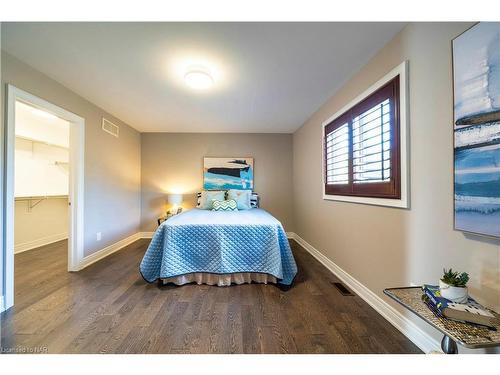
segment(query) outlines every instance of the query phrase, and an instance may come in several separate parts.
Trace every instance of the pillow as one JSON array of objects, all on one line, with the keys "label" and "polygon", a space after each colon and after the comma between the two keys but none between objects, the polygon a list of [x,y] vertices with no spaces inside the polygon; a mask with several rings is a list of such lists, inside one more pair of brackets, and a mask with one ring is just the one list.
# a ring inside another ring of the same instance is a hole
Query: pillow
[{"label": "pillow", "polygon": [[252,192],[250,200],[252,209],[253,208],[259,208],[260,204],[260,199],[258,194],[254,192]]},{"label": "pillow", "polygon": [[[251,197],[251,207],[254,208],[259,208],[260,204],[260,198],[257,192],[252,192]],[[198,207],[199,208],[201,204],[201,192],[198,192],[197,195],[197,203],[196,207]]]},{"label": "pillow", "polygon": [[201,194],[199,209],[211,210],[212,208],[213,201],[216,200],[224,201],[225,199],[225,191],[202,191]]},{"label": "pillow", "polygon": [[250,190],[238,190],[232,189],[228,191],[228,195],[227,199],[229,200],[231,199],[235,201],[236,201],[238,210],[244,210],[251,209],[251,202],[250,200],[252,191]]},{"label": "pillow", "polygon": [[201,196],[202,198],[202,192],[198,192],[196,193],[197,201],[196,207],[199,208],[201,207],[201,203],[202,201]]},{"label": "pillow", "polygon": [[214,200],[213,202],[213,206],[212,211],[238,211],[237,204],[235,200],[231,199],[229,200]]}]

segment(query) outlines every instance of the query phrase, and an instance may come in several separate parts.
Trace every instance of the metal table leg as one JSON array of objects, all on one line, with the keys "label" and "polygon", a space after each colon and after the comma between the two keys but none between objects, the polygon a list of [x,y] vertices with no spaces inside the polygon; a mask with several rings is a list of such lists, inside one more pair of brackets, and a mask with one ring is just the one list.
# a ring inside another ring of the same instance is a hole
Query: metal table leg
[{"label": "metal table leg", "polygon": [[456,342],[448,336],[444,335],[444,336],[441,342],[441,347],[444,353],[447,354],[458,354],[458,348]]}]

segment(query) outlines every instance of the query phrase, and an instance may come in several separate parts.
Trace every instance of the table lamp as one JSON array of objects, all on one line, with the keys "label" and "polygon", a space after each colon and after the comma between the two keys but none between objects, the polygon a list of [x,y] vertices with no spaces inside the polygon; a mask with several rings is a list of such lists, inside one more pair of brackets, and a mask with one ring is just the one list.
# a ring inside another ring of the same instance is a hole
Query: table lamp
[{"label": "table lamp", "polygon": [[177,194],[171,193],[173,194],[168,194],[168,204],[172,206],[168,213],[172,215],[174,215],[181,212],[183,208],[179,206],[182,204],[182,194]]}]

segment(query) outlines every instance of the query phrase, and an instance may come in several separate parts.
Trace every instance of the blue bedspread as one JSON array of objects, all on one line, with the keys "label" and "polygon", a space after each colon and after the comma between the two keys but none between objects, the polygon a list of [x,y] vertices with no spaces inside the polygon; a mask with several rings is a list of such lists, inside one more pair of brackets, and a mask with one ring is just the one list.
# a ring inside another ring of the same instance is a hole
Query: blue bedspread
[{"label": "blue bedspread", "polygon": [[297,267],[284,230],[280,222],[263,209],[254,208],[249,210],[230,212],[193,209],[175,216],[162,223],[156,231],[140,265],[140,272],[146,281],[153,282],[159,278],[172,277],[195,272],[203,272],[221,274],[241,272],[255,272],[271,274],[277,278],[281,284],[290,285],[297,272]]}]

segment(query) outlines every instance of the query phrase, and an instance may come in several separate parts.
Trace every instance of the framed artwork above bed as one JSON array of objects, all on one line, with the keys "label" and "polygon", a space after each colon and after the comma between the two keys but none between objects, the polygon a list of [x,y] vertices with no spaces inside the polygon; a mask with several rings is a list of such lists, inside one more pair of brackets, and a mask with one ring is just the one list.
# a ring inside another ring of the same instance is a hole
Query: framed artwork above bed
[{"label": "framed artwork above bed", "polygon": [[227,190],[232,189],[249,190],[253,190],[253,158],[235,157],[236,158],[204,157],[203,188],[206,190]]}]

